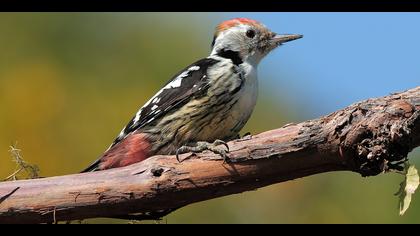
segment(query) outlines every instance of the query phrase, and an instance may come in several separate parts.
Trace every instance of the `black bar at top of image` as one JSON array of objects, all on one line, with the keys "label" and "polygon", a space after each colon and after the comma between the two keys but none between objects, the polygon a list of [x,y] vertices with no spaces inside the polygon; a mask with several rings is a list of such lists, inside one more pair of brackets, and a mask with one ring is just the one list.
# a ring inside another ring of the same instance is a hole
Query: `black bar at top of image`
[{"label": "black bar at top of image", "polygon": [[420,0],[401,0],[397,1],[375,0],[285,0],[174,0],[163,0],[159,1],[147,0],[87,0],[83,1],[77,0],[46,1],[28,0],[24,1],[20,0],[3,1],[0,5],[0,11],[26,12],[29,11],[54,12],[73,11],[80,12],[100,12],[104,11],[109,12],[139,12],[143,11],[166,12],[237,12],[241,11],[252,12],[343,12],[408,12],[420,11]]}]

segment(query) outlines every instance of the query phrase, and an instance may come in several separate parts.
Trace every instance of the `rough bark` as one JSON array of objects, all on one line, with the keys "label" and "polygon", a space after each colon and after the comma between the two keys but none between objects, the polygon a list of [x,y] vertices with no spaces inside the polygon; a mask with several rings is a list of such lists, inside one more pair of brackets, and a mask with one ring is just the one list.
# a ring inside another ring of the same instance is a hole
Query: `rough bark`
[{"label": "rough bark", "polygon": [[144,161],[127,167],[98,172],[0,183],[0,223],[38,223],[99,217],[123,217],[131,214],[141,219],[161,217],[173,210],[195,202],[256,189],[272,184],[328,171],[353,171],[365,176],[372,176],[393,169],[399,169],[401,161],[405,161],[409,152],[420,144],[420,87],[400,93],[396,93],[385,97],[365,100],[321,118],[296,124],[290,124],[278,129],[229,142],[230,150],[230,161],[226,163],[217,155],[207,152],[196,155],[185,154],[180,157],[185,160],[178,164],[174,156],[155,156]]}]

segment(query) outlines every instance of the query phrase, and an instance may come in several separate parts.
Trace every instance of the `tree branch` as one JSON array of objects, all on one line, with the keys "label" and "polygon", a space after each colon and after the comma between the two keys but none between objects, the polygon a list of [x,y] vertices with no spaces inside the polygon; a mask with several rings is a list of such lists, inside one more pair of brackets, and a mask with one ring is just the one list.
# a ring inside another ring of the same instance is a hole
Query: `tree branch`
[{"label": "tree branch", "polygon": [[0,183],[0,223],[38,223],[99,217],[113,217],[145,219],[159,218],[174,210],[192,203],[227,195],[256,189],[272,184],[323,172],[334,171],[353,171],[365,176],[372,176],[393,169],[398,169],[401,161],[405,161],[409,152],[420,144],[420,86],[407,91],[380,98],[365,100],[321,118],[300,123],[287,125],[279,129],[268,131],[251,137],[230,141],[230,162],[226,163],[217,155],[207,152],[194,156],[187,154],[182,155],[183,162],[179,164],[174,156],[155,156],[142,162],[126,167],[97,172],[29,180],[12,181]]}]

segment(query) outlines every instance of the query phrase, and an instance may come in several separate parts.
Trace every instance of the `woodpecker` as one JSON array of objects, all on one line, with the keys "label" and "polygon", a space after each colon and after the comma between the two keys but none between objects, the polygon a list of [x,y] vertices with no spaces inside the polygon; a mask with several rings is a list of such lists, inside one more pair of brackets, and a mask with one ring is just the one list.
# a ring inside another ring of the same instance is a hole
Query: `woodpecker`
[{"label": "woodpecker", "polygon": [[258,91],[257,68],[260,61],[271,51],[286,42],[298,39],[303,35],[293,34],[276,34],[259,22],[251,19],[243,18],[235,18],[218,24],[211,45],[211,52],[209,56],[195,62],[178,73],[141,107],[102,156],[82,172],[96,171],[125,166],[142,161],[151,156],[160,154],[171,155],[189,152],[198,152],[209,150],[219,154],[227,158],[228,147],[225,142],[238,137],[240,131],[250,117],[256,103]]}]

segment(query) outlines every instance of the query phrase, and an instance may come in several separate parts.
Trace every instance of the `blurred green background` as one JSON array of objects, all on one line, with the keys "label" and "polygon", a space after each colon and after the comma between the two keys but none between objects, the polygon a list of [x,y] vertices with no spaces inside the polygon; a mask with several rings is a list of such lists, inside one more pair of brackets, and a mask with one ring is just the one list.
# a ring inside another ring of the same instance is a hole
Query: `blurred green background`
[{"label": "blurred green background", "polygon": [[[64,175],[77,172],[85,168],[105,150],[136,111],[150,97],[175,73],[192,62],[208,55],[214,27],[221,21],[233,17],[246,16],[255,18],[279,33],[300,33],[305,35],[304,39],[286,45],[269,56],[260,66],[260,96],[254,113],[243,132],[257,133],[293,122],[297,122],[323,115],[362,99],[372,96],[380,96],[418,85],[418,70],[406,76],[407,82],[400,78],[390,84],[382,77],[376,87],[363,85],[356,86],[359,80],[367,83],[378,76],[366,76],[370,69],[386,68],[381,66],[364,68],[365,72],[358,75],[356,81],[334,73],[334,68],[343,71],[341,58],[329,58],[329,50],[337,51],[331,45],[353,51],[355,41],[350,37],[354,32],[350,31],[346,42],[332,43],[317,41],[315,36],[327,38],[323,31],[328,32],[331,28],[313,21],[332,22],[336,19],[345,21],[347,25],[355,24],[366,25],[357,14],[288,13],[66,13],[0,13],[0,178],[6,177],[14,170],[15,165],[8,152],[9,146],[16,142],[22,150],[25,160],[40,167],[42,176]],[[420,223],[420,197],[415,195],[411,207],[403,217],[398,216],[397,197],[393,196],[403,176],[395,174],[388,174],[370,178],[362,178],[357,174],[345,172],[336,172],[317,175],[279,184],[253,191],[194,204],[181,209],[164,218],[163,222],[172,223]],[[87,223],[123,223],[127,221],[108,219],[91,219]],[[419,164],[419,151],[410,154],[413,163]],[[384,15],[371,14],[361,16],[375,21]],[[407,16],[392,15],[384,18],[394,22]],[[384,57],[365,50],[374,60]],[[383,31],[371,28],[373,37]],[[393,36],[393,28],[388,25],[386,32]],[[344,49],[338,56],[349,59]],[[354,63],[360,63],[363,58],[358,58]],[[358,71],[356,67],[352,67],[351,72]],[[401,52],[408,53],[417,48]],[[374,46],[364,44],[368,49]],[[288,30],[283,32],[277,28]]]}]

